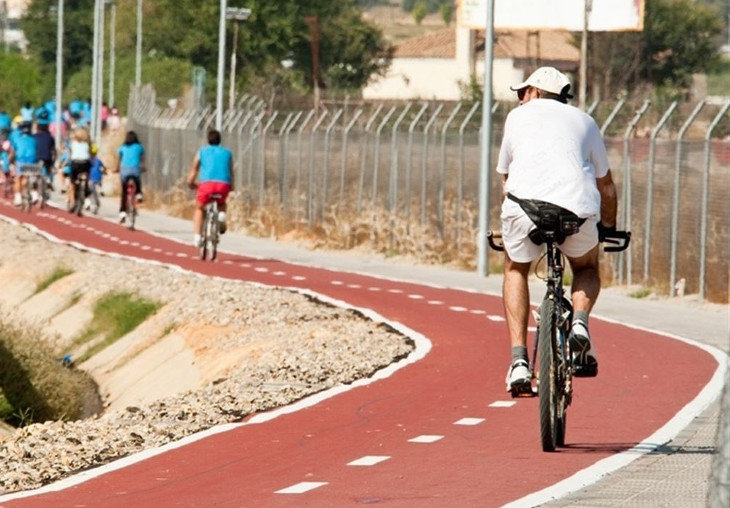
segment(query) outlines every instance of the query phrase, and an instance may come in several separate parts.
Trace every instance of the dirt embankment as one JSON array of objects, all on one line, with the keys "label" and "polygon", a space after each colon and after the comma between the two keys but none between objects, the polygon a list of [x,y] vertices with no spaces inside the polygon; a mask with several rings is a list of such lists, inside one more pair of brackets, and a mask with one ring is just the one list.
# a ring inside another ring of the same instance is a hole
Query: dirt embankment
[{"label": "dirt embankment", "polygon": [[[0,438],[0,492],[36,487],[83,469],[148,448],[161,445],[217,424],[238,420],[248,414],[280,406],[335,385],[360,379],[408,354],[414,348],[411,341],[385,326],[376,324],[354,312],[332,307],[292,292],[233,281],[214,280],[158,266],[90,254],[50,242],[22,228],[0,223],[4,247],[0,252],[0,277],[4,290],[0,295],[3,315],[16,323],[33,323],[42,329],[42,340],[58,359],[68,354],[97,381],[105,411],[98,417],[73,421],[52,421],[26,426]],[[114,301],[109,295],[127,295],[125,302],[154,302],[153,313],[138,326],[109,342],[110,330],[99,325],[100,302]]]}]

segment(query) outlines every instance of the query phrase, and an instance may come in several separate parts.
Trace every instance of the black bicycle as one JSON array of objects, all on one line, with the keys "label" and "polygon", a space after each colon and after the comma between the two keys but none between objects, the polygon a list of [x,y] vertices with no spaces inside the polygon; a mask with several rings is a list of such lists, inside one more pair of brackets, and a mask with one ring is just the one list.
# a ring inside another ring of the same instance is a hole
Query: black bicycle
[{"label": "black bicycle", "polygon": [[[573,315],[572,303],[566,298],[563,286],[564,258],[558,247],[566,237],[576,233],[585,220],[567,210],[553,204],[536,200],[523,200],[507,195],[520,205],[536,226],[529,237],[535,244],[546,245],[545,257],[547,268],[546,276],[541,278],[546,281],[547,289],[540,306],[536,333],[530,370],[533,378],[538,380],[540,432],[543,451],[554,451],[557,446],[565,446],[567,408],[571,404],[573,391],[572,378],[582,366],[574,363],[568,339]],[[627,249],[632,233],[624,231],[613,231],[608,235],[601,235],[600,241],[613,245],[604,247],[605,252],[617,252]],[[503,245],[494,241],[501,236],[490,231],[487,235],[489,245],[495,250],[504,251]],[[525,393],[513,393],[514,397]]]},{"label": "black bicycle", "polygon": [[208,255],[211,261],[216,260],[217,252],[217,248],[220,238],[220,228],[218,202],[222,197],[220,194],[211,194],[208,202],[205,207],[202,234],[202,243],[200,247],[200,254],[201,260],[205,260]]}]

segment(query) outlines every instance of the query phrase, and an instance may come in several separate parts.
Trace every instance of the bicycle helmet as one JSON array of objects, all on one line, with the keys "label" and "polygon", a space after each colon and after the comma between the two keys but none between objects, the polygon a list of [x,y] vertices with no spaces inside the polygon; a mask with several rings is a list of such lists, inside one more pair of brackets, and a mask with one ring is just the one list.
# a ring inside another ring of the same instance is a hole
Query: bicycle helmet
[{"label": "bicycle helmet", "polygon": [[37,117],[37,121],[38,125],[48,125],[50,122],[49,115],[48,111],[44,110],[39,113]]}]

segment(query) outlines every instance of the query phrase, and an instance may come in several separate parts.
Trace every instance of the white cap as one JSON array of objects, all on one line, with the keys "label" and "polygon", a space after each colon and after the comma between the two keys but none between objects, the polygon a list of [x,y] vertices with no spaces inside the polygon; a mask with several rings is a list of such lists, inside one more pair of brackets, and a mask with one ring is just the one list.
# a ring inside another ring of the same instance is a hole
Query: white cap
[{"label": "white cap", "polygon": [[552,67],[545,66],[539,68],[530,75],[524,82],[510,87],[514,91],[520,90],[528,86],[532,86],[541,90],[555,94],[562,95],[567,98],[574,98],[568,92],[571,85],[566,75]]}]

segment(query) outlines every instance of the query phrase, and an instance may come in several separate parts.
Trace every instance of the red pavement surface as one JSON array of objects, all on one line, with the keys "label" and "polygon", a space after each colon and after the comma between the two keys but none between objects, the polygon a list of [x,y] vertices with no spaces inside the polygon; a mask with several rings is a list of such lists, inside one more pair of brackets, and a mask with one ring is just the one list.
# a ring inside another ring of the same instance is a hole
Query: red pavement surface
[{"label": "red pavement surface", "polygon": [[[552,454],[540,451],[537,399],[518,399],[513,407],[488,407],[493,401],[510,400],[504,391],[504,375],[509,357],[505,323],[486,318],[504,314],[498,297],[400,282],[225,254],[215,263],[199,261],[192,247],[93,218],[77,218],[60,210],[23,214],[2,201],[0,214],[33,224],[62,240],[76,242],[104,251],[170,263],[199,273],[282,286],[297,286],[373,310],[426,336],[434,346],[425,358],[396,372],[391,377],[328,399],[312,407],[262,423],[243,426],[164,453],[61,491],[9,502],[2,506],[217,506],[343,506],[357,504],[385,504],[389,506],[498,506],[549,486],[610,455],[627,450],[653,433],[694,397],[709,380],[718,365],[709,353],[684,343],[655,334],[597,320],[590,324],[600,352],[600,377],[576,380],[574,401],[568,413],[567,446]],[[274,493],[300,482],[328,482],[303,494]],[[365,467],[347,466],[350,461],[369,455],[391,457],[376,465]],[[430,444],[408,442],[419,435],[440,435],[442,439]],[[453,424],[464,417],[485,419],[474,427]]]}]

